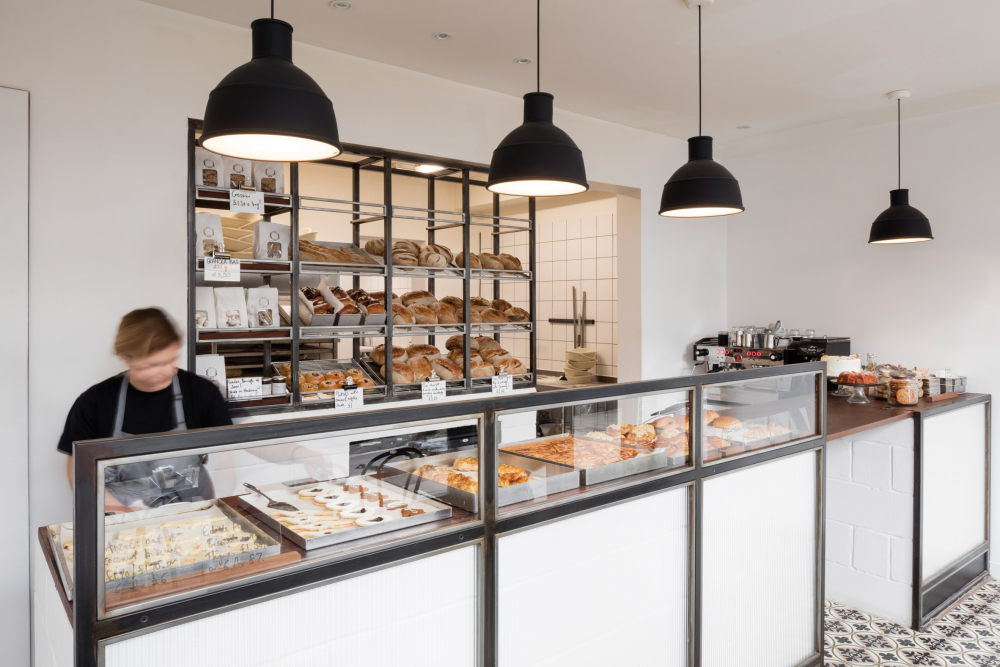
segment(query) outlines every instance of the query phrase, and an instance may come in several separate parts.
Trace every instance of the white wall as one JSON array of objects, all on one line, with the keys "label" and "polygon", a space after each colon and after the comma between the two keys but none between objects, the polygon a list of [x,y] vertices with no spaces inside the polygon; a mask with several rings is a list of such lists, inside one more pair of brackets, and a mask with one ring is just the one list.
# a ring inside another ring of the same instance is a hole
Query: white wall
[{"label": "white wall", "polygon": [[[888,191],[895,187],[895,125],[890,124],[816,137],[795,146],[763,150],[729,159],[725,163],[741,181],[747,212],[728,221],[728,321],[736,326],[782,319],[786,326],[815,328],[818,333],[851,335],[854,352],[875,352],[879,361],[941,369],[947,367],[968,376],[970,391],[1000,394],[1000,359],[991,349],[1000,324],[1000,233],[996,212],[997,153],[1000,148],[1000,105],[983,107],[903,121],[903,186],[911,189],[911,203],[929,217],[936,239],[928,243],[894,246],[867,246],[871,221],[888,206]],[[993,464],[993,488],[1000,488],[1000,466]],[[993,512],[993,534],[1000,532],[1000,513]],[[1000,572],[999,554],[994,554],[993,572]],[[895,116],[887,105],[887,121]]]},{"label": "white wall", "polygon": [[[51,1],[18,4],[0,25],[0,83],[29,90],[32,96],[31,247],[31,366],[36,381],[30,390],[31,525],[40,525],[69,517],[71,496],[64,482],[63,457],[54,450],[66,412],[81,390],[119,370],[109,351],[118,318],[130,308],[159,303],[181,321],[185,310],[186,118],[202,116],[208,93],[227,72],[250,56],[250,31],[129,0]],[[620,373],[625,379],[675,374],[684,369],[684,347],[696,337],[715,330],[724,321],[724,223],[715,222],[665,222],[655,212],[662,183],[685,158],[682,142],[557,110],[557,122],[580,143],[592,180],[641,188],[643,200],[642,224],[619,229],[620,280],[636,297],[619,308],[623,321],[642,322],[620,354]],[[296,45],[296,60],[333,97],[343,140],[486,163],[499,139],[521,120],[521,99],[311,47]]]},{"label": "white wall", "polygon": [[0,144],[4,156],[0,164],[0,199],[4,204],[0,220],[6,247],[4,288],[0,292],[0,311],[6,314],[2,340],[8,353],[6,379],[0,390],[0,442],[4,443],[4,465],[8,472],[0,489],[0,508],[18,508],[3,516],[8,532],[5,548],[0,551],[0,599],[10,602],[0,609],[0,644],[6,647],[8,664],[29,664],[29,647],[25,639],[29,635],[28,616],[24,610],[30,599],[28,581],[29,542],[33,532],[23,510],[23,502],[29,491],[27,474],[29,465],[28,446],[27,394],[23,391],[28,382],[28,242],[29,95],[26,91],[0,87]]}]

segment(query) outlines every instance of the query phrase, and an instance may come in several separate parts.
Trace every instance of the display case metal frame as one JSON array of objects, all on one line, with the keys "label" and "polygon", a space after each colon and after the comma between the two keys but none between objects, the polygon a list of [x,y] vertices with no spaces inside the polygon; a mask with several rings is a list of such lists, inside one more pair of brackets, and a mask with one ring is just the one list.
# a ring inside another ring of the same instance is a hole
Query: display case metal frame
[{"label": "display case metal frame", "polygon": [[[822,488],[825,447],[825,364],[814,363],[535,393],[513,395],[303,419],[74,443],[75,501],[74,512],[75,538],[74,652],[76,667],[92,667],[103,664],[104,647],[109,643],[352,576],[475,543],[479,543],[479,665],[490,667],[497,664],[497,541],[503,535],[674,488],[689,488],[689,525],[689,665],[701,666],[701,569],[702,483],[709,478],[805,452],[816,454],[815,626],[814,653],[800,665],[821,665],[823,660],[824,540],[825,495]],[[361,553],[347,552],[214,590],[193,592],[192,596],[104,617],[100,612],[100,587],[103,579],[103,547],[99,548],[103,513],[103,495],[98,475],[101,462],[122,457],[156,455],[192,449],[208,454],[237,445],[363,429],[399,427],[407,422],[481,418],[480,481],[482,496],[480,517],[460,525],[406,539]],[[817,378],[817,435],[703,465],[700,419],[692,419],[690,457],[687,467],[644,474],[597,486],[589,493],[511,516],[499,515],[496,502],[497,466],[497,424],[499,412],[587,401],[613,400],[641,394],[693,389],[690,415],[702,415],[703,388],[717,383],[811,374]]]},{"label": "display case metal frame", "polygon": [[[267,204],[263,218],[269,221],[273,215],[290,213],[290,239],[298,240],[300,210],[314,210],[349,215],[353,245],[360,246],[361,227],[365,224],[383,222],[383,238],[393,240],[393,218],[426,221],[427,243],[433,243],[436,230],[457,226],[463,228],[463,287],[464,319],[461,326],[468,350],[470,338],[477,334],[490,335],[499,340],[501,332],[529,335],[528,377],[514,379],[518,388],[535,387],[537,377],[536,258],[536,198],[528,197],[528,218],[501,217],[500,196],[492,195],[492,215],[471,213],[470,187],[487,185],[485,181],[471,178],[473,173],[488,173],[488,165],[356,144],[344,144],[342,156],[313,163],[351,170],[351,201],[317,199],[300,193],[300,164],[290,162],[287,192],[266,195],[280,204]],[[219,344],[250,343],[262,344],[263,371],[269,370],[275,340],[288,343],[293,376],[297,376],[303,341],[350,341],[353,359],[359,359],[361,335],[340,336],[331,331],[329,336],[303,336],[297,310],[297,295],[302,274],[317,274],[314,270],[303,269],[297,242],[290,242],[288,270],[258,271],[267,281],[271,275],[290,274],[290,333],[277,339],[257,338],[202,340],[194,326],[195,294],[199,271],[195,227],[195,209],[208,203],[221,209],[228,200],[228,189],[195,186],[194,156],[203,121],[188,118],[187,140],[188,156],[188,227],[187,344],[187,368],[194,369],[199,344],[211,343],[213,353]],[[510,279],[528,283],[530,320],[523,326],[502,328],[486,326],[475,330],[470,320],[471,283],[476,280],[493,280],[493,298],[500,298],[500,282]],[[527,277],[496,275],[489,277],[470,267],[471,227],[489,228],[491,239],[489,251],[499,253],[501,235],[517,231],[527,232],[529,251]],[[303,401],[297,385],[283,399],[268,397],[229,405],[236,416],[296,410],[329,409],[334,401]],[[427,208],[416,208],[393,203],[393,175],[427,180]],[[462,211],[441,211],[435,208],[435,183],[454,183],[461,187]],[[362,201],[360,173],[365,170],[383,174],[382,203]],[[386,361],[386,384],[381,395],[365,395],[366,404],[414,398],[412,392],[397,392],[392,381],[392,355]],[[490,387],[471,378],[469,357],[464,360],[462,389],[448,390],[458,395],[488,391]],[[387,243],[384,263],[377,275],[384,275],[386,294],[391,294],[397,272],[391,260],[391,243]],[[444,169],[438,173],[422,173],[394,168],[393,161],[441,165]],[[366,337],[381,338],[390,347],[396,335],[389,306],[385,325],[378,325],[384,333],[374,332]],[[433,272],[413,276],[427,279],[429,289],[433,294],[435,279]],[[363,272],[353,272],[353,285],[359,288]],[[329,267],[324,273],[346,273],[342,267]],[[439,329],[426,334],[433,345],[435,335],[446,331]],[[364,156],[358,161],[347,160],[345,155]],[[220,195],[206,200],[199,192]],[[381,207],[381,214],[363,209]],[[324,203],[340,208],[322,207],[317,204]]]},{"label": "display case metal frame", "polygon": [[[912,590],[911,627],[919,631],[989,576],[991,503],[991,421],[992,399],[990,395],[980,395],[960,402],[922,409],[914,412],[913,417],[914,432]],[[984,540],[970,551],[962,555],[939,573],[925,581],[923,570],[923,549],[924,425],[926,418],[980,404],[985,405],[985,511]]]}]

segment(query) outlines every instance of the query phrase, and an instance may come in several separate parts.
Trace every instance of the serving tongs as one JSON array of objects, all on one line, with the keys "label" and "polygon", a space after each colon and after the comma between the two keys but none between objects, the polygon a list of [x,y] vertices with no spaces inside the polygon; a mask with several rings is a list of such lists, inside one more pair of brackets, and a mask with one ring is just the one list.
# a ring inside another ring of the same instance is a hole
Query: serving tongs
[{"label": "serving tongs", "polygon": [[273,500],[272,498],[252,484],[244,482],[243,485],[252,491],[265,497],[268,501],[267,508],[286,511],[297,512],[302,510],[286,502]]}]

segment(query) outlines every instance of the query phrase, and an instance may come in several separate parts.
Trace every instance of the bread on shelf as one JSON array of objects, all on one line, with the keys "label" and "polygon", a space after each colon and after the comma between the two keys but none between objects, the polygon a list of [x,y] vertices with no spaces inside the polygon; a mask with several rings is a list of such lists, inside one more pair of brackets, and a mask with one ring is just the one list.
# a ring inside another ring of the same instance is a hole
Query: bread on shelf
[{"label": "bread on shelf", "polygon": [[412,303],[409,307],[414,316],[416,325],[417,324],[433,325],[438,323],[437,313],[431,308],[425,305],[421,305],[420,303]]},{"label": "bread on shelf", "polygon": [[[371,351],[370,356],[373,362],[380,366],[385,365],[386,354],[385,349],[385,345],[384,343],[377,346]],[[403,347],[392,346],[393,363],[406,361],[407,357],[406,351]]]},{"label": "bread on shelf", "polygon": [[415,357],[422,357],[431,360],[441,357],[441,351],[435,346],[427,344],[411,344],[406,349],[407,358],[412,361]]},{"label": "bread on shelf", "polygon": [[479,256],[480,261],[483,269],[504,270],[504,264],[498,255],[490,253],[481,253]]},{"label": "bread on shelf", "polygon": [[430,359],[424,356],[418,356],[412,358],[407,362],[413,373],[413,382],[422,382],[426,380],[430,377],[432,370],[432,365]]},{"label": "bread on shelf", "polygon": [[504,270],[522,270],[522,265],[520,260],[516,257],[507,253],[501,253],[498,257],[503,265]]},{"label": "bread on shelf", "polygon": [[[392,384],[406,383],[410,383],[414,382],[414,372],[411,366],[406,362],[402,362],[396,363],[394,360],[392,371]],[[383,365],[380,370],[383,377],[386,377],[387,368]]]},{"label": "bread on shelf", "polygon": [[412,310],[404,306],[393,303],[392,305],[393,317],[393,325],[411,325],[415,324],[415,316]]},{"label": "bread on shelf", "polygon": [[483,319],[483,323],[505,323],[509,321],[508,317],[503,313],[493,308],[488,308],[483,310],[481,314]]},{"label": "bread on shelf", "polygon": [[509,321],[514,322],[525,322],[530,320],[530,313],[524,309],[516,306],[510,308],[503,312]]},{"label": "bread on shelf", "polygon": [[432,361],[432,366],[439,378],[446,380],[460,379],[464,376],[463,369],[450,359],[444,358],[439,358]]},{"label": "bread on shelf", "polygon": [[509,301],[502,299],[494,299],[491,303],[492,308],[501,312],[504,312],[510,309],[512,305]]},{"label": "bread on shelf", "polygon": [[437,300],[431,292],[424,290],[414,290],[409,292],[404,293],[401,300],[403,305],[408,307],[414,304],[427,305],[437,302]]},{"label": "bread on shelf", "polygon": [[440,324],[456,324],[460,322],[459,314],[451,304],[443,302],[436,302],[428,306],[437,314],[437,322]]}]

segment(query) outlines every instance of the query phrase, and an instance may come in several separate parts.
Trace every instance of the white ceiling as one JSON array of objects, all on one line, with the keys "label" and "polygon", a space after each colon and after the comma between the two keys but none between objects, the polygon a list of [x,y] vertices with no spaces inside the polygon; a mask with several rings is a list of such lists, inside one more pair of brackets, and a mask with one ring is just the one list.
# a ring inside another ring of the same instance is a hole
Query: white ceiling
[{"label": "white ceiling", "polygon": [[[705,133],[720,137],[753,136],[846,118],[895,119],[884,93],[897,88],[911,88],[914,100],[905,103],[909,116],[1000,100],[1000,48],[996,48],[1000,0],[720,0],[704,9]],[[680,0],[544,0],[542,4],[542,89],[555,94],[557,107],[605,120],[681,138],[697,134],[697,13]],[[354,0],[350,10],[333,10],[327,0],[276,0],[276,16],[292,23],[298,41],[518,96],[534,89],[534,65],[515,65],[515,57],[534,57],[534,0]],[[155,4],[242,26],[268,13],[267,0],[151,0]],[[454,34],[449,41],[434,41],[432,34],[443,31]]]}]

